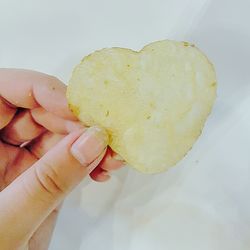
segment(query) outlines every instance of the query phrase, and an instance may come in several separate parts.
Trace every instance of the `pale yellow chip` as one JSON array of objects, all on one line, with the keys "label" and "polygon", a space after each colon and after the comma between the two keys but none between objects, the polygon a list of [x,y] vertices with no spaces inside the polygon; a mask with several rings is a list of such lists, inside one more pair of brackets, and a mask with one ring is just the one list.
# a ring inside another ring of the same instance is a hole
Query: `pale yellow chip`
[{"label": "pale yellow chip", "polygon": [[180,161],[191,148],[201,132],[207,117],[210,112],[216,96],[216,78],[214,68],[203,53],[192,45],[185,42],[179,42],[164,40],[147,45],[139,52],[121,48],[102,49],[84,58],[74,71],[68,87],[67,94],[68,101],[72,110],[84,124],[89,126],[98,125],[106,129],[110,137],[109,145],[116,152],[131,166],[144,173],[156,173],[166,170]]}]

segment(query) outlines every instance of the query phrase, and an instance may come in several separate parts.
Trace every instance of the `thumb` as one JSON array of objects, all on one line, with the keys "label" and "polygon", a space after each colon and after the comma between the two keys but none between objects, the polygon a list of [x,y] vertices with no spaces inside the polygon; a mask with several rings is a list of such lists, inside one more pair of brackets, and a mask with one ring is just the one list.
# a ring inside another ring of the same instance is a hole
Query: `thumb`
[{"label": "thumb", "polygon": [[[42,222],[76,185],[98,165],[105,153],[107,142],[107,136],[105,132],[95,126],[83,132],[79,131],[69,134],[30,168],[20,176],[10,185],[0,193],[0,242],[2,247],[4,239],[6,244],[14,244],[13,239],[17,239],[17,244],[22,244],[27,241]],[[14,245],[11,249],[15,249]]]}]

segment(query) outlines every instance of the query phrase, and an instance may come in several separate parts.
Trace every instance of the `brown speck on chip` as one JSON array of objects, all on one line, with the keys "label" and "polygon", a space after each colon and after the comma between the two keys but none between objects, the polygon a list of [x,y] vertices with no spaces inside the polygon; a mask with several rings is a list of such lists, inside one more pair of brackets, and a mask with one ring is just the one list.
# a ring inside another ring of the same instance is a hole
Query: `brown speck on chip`
[{"label": "brown speck on chip", "polygon": [[189,43],[184,41],[183,44],[186,48],[187,47],[190,45]]},{"label": "brown speck on chip", "polygon": [[52,90],[55,90],[57,88],[53,87],[52,86]]},{"label": "brown speck on chip", "polygon": [[151,118],[150,114],[149,117],[148,115],[146,119],[149,120]]},{"label": "brown speck on chip", "polygon": [[216,82],[212,82],[214,83],[211,83],[211,87],[215,87],[216,86]]},{"label": "brown speck on chip", "polygon": [[81,113],[80,112],[79,107],[76,107],[71,104],[68,104],[68,106],[71,112],[77,116]]},{"label": "brown speck on chip", "polygon": [[151,108],[155,108],[155,103],[154,102],[150,102],[150,104],[149,104]]}]

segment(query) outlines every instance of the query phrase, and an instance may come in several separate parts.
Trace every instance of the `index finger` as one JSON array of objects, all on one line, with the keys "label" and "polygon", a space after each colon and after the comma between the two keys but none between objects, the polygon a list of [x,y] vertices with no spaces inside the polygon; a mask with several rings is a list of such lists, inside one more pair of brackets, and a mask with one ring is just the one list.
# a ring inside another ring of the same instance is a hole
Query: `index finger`
[{"label": "index finger", "polygon": [[46,74],[29,70],[11,69],[0,69],[0,95],[7,101],[16,107],[26,108],[31,109],[41,106],[48,111],[57,115],[63,118],[72,120],[76,120],[76,119],[68,107],[66,97],[65,95],[66,91],[66,87],[61,81],[54,77]]}]

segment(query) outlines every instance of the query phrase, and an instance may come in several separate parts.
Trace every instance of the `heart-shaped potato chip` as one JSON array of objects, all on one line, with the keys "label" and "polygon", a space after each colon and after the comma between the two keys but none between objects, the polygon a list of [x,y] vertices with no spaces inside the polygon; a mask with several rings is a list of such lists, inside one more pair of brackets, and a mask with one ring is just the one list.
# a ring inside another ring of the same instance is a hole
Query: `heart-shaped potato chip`
[{"label": "heart-shaped potato chip", "polygon": [[87,126],[97,125],[106,129],[110,138],[109,145],[116,152],[131,166],[144,173],[156,173],[166,170],[181,160],[190,149],[200,134],[207,117],[210,112],[216,96],[216,78],[214,68],[203,53],[194,46],[186,42],[180,42],[165,40],[152,43],[144,47],[141,51],[137,52],[129,49],[119,48],[102,49],[91,54],[83,59],[73,72],[67,91],[67,97],[71,109],[78,118]]}]

